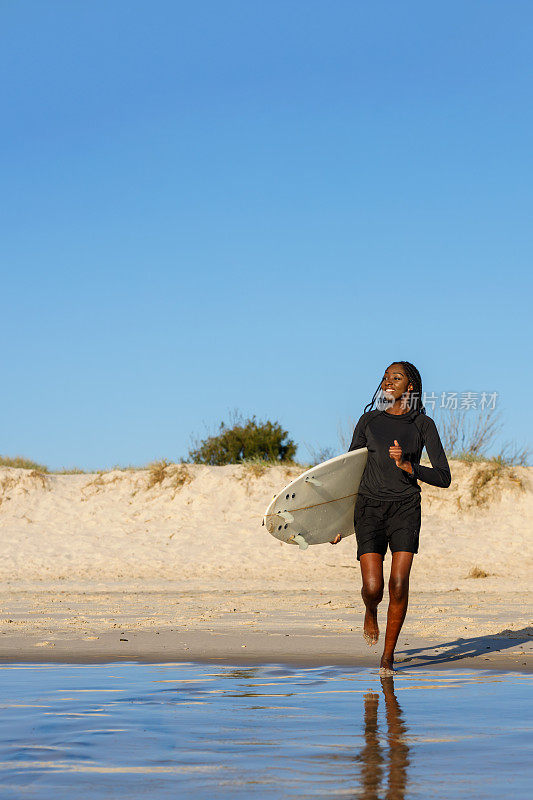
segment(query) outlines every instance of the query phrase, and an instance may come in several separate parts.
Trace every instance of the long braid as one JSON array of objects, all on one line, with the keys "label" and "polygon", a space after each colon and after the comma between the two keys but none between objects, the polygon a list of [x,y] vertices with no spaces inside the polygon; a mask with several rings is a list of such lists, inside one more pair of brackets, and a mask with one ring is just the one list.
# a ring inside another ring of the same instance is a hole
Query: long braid
[{"label": "long braid", "polygon": [[381,388],[381,385],[382,381],[380,381],[379,385],[375,391],[371,400],[364,408],[363,414],[364,413],[368,410],[371,410],[374,404],[376,398]]},{"label": "long braid", "polygon": [[[422,381],[421,376],[418,370],[411,362],[405,361],[393,361],[390,366],[396,363],[401,364],[405,371],[409,382],[413,385],[413,389],[410,393],[409,400],[409,404],[410,410],[416,408],[421,414],[426,414],[425,408],[422,404]],[[363,413],[371,409],[374,405],[377,396],[381,388],[382,378],[370,402],[365,407]]]}]

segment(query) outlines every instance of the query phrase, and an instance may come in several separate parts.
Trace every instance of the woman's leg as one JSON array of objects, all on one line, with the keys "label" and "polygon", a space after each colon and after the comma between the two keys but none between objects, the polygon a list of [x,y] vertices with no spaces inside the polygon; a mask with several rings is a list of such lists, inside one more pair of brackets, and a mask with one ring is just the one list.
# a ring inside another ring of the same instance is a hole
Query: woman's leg
[{"label": "woman's leg", "polygon": [[385,669],[392,670],[394,661],[394,652],[398,638],[406,613],[408,604],[409,578],[413,557],[413,552],[399,551],[392,554],[392,562],[389,583],[389,602],[384,650],[380,666]]},{"label": "woman's leg", "polygon": [[379,636],[379,629],[377,621],[377,608],[383,596],[384,583],[383,574],[383,556],[379,553],[368,553],[360,555],[360,562],[362,578],[362,586],[361,593],[366,609],[364,624],[364,638],[371,645],[375,644],[378,640]]}]

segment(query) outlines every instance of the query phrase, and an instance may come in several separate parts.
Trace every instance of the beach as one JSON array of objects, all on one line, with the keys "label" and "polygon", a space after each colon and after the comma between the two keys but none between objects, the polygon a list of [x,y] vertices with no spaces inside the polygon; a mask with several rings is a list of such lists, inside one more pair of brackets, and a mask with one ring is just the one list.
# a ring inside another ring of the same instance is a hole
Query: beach
[{"label": "beach", "polygon": [[[369,648],[362,639],[363,610],[354,535],[335,546],[321,545],[304,551],[273,539],[260,524],[270,498],[304,469],[297,467],[167,465],[163,462],[145,470],[116,470],[92,474],[49,474],[10,468],[0,469],[0,524],[2,532],[0,567],[0,657],[4,662],[217,661],[224,663],[265,663],[377,665],[381,646]],[[462,667],[530,672],[532,663],[531,572],[532,467],[495,470],[492,464],[451,461],[452,485],[447,491],[421,484],[423,517],[419,554],[414,558],[409,609],[397,648],[397,667]],[[386,592],[379,618],[382,633],[385,627]]]}]

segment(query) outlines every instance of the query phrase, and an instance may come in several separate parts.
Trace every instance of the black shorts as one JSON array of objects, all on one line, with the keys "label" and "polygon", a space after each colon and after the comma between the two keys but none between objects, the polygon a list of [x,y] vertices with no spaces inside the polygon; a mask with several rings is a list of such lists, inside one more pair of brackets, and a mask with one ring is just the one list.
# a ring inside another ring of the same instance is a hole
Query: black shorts
[{"label": "black shorts", "polygon": [[357,560],[362,554],[371,553],[378,553],[385,556],[388,545],[392,553],[399,551],[418,553],[419,537],[421,522],[421,506],[420,493],[417,493],[403,500],[376,500],[362,495],[358,495],[355,506],[354,517],[354,524],[357,543]]}]

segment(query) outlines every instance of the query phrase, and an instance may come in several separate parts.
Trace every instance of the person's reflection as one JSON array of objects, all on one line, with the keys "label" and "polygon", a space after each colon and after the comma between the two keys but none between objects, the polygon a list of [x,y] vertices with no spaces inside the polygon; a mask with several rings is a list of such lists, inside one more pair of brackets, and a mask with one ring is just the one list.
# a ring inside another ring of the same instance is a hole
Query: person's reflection
[{"label": "person's reflection", "polygon": [[361,762],[361,779],[364,800],[373,800],[377,798],[383,775],[383,757],[381,745],[379,741],[378,716],[379,695],[375,693],[367,693],[364,697],[364,728],[365,744],[358,758]]},{"label": "person's reflection", "polygon": [[378,710],[379,698],[378,693],[367,693],[364,698],[364,730],[365,744],[357,758],[361,763],[361,780],[363,793],[361,797],[365,800],[379,800],[385,767],[388,767],[388,784],[386,800],[404,800],[407,781],[407,773],[409,748],[405,740],[407,730],[397,698],[394,692],[394,683],[392,677],[381,678],[382,690],[384,694],[387,725],[388,757],[387,760],[379,736]]},{"label": "person's reflection", "polygon": [[394,682],[392,677],[381,678],[382,689],[385,698],[389,751],[389,769],[387,798],[391,800],[403,800],[407,782],[407,769],[409,762],[409,748],[406,742],[407,729],[402,717],[401,709],[394,691]]}]

